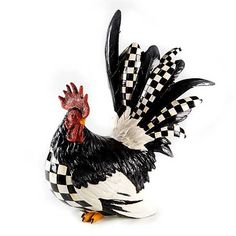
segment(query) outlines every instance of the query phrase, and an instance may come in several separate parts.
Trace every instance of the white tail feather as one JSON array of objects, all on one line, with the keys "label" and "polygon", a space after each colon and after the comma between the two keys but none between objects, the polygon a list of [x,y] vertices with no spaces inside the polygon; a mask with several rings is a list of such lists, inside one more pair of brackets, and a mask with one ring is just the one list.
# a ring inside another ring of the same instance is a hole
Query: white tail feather
[{"label": "white tail feather", "polygon": [[146,135],[144,129],[140,128],[138,124],[140,120],[130,118],[130,114],[131,110],[128,106],[127,108],[121,117],[117,120],[117,124],[113,131],[113,137],[118,141],[122,143],[128,147],[132,149],[143,150],[147,150],[145,146],[145,144],[154,140],[154,138],[153,138],[148,135]]}]

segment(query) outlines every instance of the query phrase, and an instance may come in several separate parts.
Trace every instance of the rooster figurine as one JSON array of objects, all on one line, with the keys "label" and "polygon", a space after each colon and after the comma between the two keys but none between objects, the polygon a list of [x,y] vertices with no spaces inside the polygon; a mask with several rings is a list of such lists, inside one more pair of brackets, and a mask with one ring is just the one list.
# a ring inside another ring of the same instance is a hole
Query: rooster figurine
[{"label": "rooster figurine", "polygon": [[157,46],[150,46],[146,52],[141,51],[140,46],[134,42],[119,55],[118,49],[121,18],[121,13],[119,9],[114,15],[110,23],[107,34],[105,53],[107,72],[114,105],[114,109],[117,114],[117,123],[112,136],[108,137],[101,136],[90,131],[85,125],[90,109],[88,101],[88,94],[84,95],[82,85],[78,89],[74,83],[70,83],[64,91],[64,97],[59,96],[62,107],[67,110],[67,114],[57,130],[52,140],[49,154],[46,161],[46,178],[49,182],[52,191],[57,198],[71,206],[79,208],[83,211],[82,221],[93,223],[109,215],[116,215],[137,218],[149,216],[155,213],[142,196],[145,183],[149,181],[148,172],[155,168],[155,152],[159,152],[172,157],[169,138],[174,137],[185,137],[185,132],[179,125],[188,115],[195,106],[200,104],[202,100],[195,96],[178,99],[181,95],[194,86],[203,86],[211,85],[215,83],[206,80],[195,78],[175,82],[176,78],[184,68],[184,60],[174,60],[174,56],[182,49],[174,48],[160,58]]}]

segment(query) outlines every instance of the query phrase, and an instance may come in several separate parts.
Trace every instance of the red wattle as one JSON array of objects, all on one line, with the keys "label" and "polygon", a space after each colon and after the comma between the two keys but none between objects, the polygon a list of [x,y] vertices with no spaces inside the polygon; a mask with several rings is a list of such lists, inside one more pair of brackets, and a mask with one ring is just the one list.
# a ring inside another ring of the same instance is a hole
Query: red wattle
[{"label": "red wattle", "polygon": [[77,142],[82,143],[84,140],[84,133],[83,135],[84,124],[83,126],[80,122],[82,118],[80,112],[77,110],[73,110],[69,112],[64,123],[65,126],[67,130],[66,139],[70,142]]}]

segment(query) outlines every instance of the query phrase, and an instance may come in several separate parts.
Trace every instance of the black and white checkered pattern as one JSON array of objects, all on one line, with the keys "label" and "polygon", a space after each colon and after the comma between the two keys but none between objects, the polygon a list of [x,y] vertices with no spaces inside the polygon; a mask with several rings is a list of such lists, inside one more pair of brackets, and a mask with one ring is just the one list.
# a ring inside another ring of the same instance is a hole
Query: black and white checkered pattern
[{"label": "black and white checkered pattern", "polygon": [[181,137],[185,138],[186,137],[185,132],[179,125],[175,124],[174,125],[166,126],[162,127],[161,129],[151,133],[150,136],[156,139],[158,138],[165,137]]},{"label": "black and white checkered pattern", "polygon": [[166,64],[161,64],[155,68],[149,77],[147,84],[146,84],[136,108],[132,114],[132,117],[136,118],[143,117],[144,115],[149,109],[151,105],[155,99],[160,93],[162,89],[166,83],[171,77],[175,70],[175,63],[171,62],[167,62]]},{"label": "black and white checkered pattern", "polygon": [[175,58],[173,57],[177,55],[177,53],[181,51],[181,48],[174,48],[169,51],[160,59],[160,63],[165,64],[171,61],[173,60],[171,59]]},{"label": "black and white checkered pattern", "polygon": [[90,206],[90,204],[89,204],[82,199],[80,197],[77,192],[72,183],[72,179],[67,167],[64,165],[59,164],[58,160],[56,159],[55,158],[52,151],[50,151],[46,161],[45,171],[46,179],[49,181],[51,189],[55,196],[60,200],[71,206],[81,208],[85,208]]},{"label": "black and white checkered pattern", "polygon": [[184,99],[175,100],[172,102],[167,106],[161,110],[160,115],[154,117],[148,125],[144,128],[146,131],[151,129],[157,125],[157,124],[161,124],[160,123],[168,118],[175,116],[180,113],[183,112],[187,111],[195,107],[202,102],[202,100],[195,96],[189,96],[191,97],[182,98]]},{"label": "black and white checkered pattern", "polygon": [[127,57],[124,63],[124,68],[122,76],[122,99],[123,105],[128,106],[130,105],[130,101],[132,96],[133,90],[134,87],[136,82],[138,73],[141,65],[141,51],[140,46],[136,43],[132,43],[128,48],[127,53]]}]

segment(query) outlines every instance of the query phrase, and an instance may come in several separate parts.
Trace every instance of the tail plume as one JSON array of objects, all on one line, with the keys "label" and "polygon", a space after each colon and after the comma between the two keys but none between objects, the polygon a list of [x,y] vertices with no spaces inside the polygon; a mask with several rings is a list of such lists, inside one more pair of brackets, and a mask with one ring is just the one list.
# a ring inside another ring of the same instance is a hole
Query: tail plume
[{"label": "tail plume", "polygon": [[175,82],[176,79],[184,69],[185,65],[183,59],[175,60],[176,55],[181,51],[181,48],[174,48],[169,51],[160,58],[159,50],[155,45],[149,47],[147,51],[143,52],[137,43],[133,43],[118,56],[118,47],[121,16],[120,11],[117,11],[112,19],[108,30],[106,46],[105,50],[106,54],[107,69],[109,82],[111,86],[114,108],[119,118],[117,122],[117,126],[113,136],[126,145],[135,149],[146,149],[172,156],[172,153],[169,147],[170,143],[169,138],[174,137],[186,137],[185,132],[178,124],[186,119],[193,108],[200,104],[202,100],[195,96],[191,96],[178,99],[183,93],[196,86],[204,86],[215,85],[210,81],[198,78],[186,79]]}]

